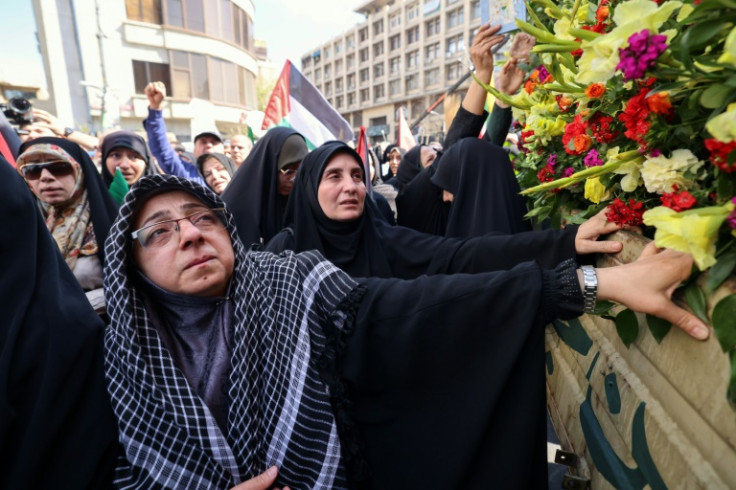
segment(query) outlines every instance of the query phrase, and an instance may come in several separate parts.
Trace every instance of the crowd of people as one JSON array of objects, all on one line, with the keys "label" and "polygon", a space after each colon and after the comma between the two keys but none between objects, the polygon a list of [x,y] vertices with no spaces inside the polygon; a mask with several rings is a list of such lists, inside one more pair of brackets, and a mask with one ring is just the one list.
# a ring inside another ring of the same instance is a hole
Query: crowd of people
[{"label": "crowd of people", "polygon": [[[532,230],[508,156],[500,147],[509,129],[512,111],[497,101],[488,120],[485,89],[473,81],[440,149],[422,145],[407,150],[391,144],[381,156],[388,169],[366,163],[346,142],[328,141],[310,152],[303,135],[291,128],[271,128],[254,146],[245,134],[223,140],[216,130],[195,134],[192,155],[168,138],[161,109],[167,89],[160,81],[146,86],[149,108],[143,132],[112,131],[96,142],[62,128],[46,113],[43,136],[27,130],[14,169],[0,161],[0,181],[8,202],[1,210],[8,232],[2,235],[2,294],[9,307],[1,309],[0,365],[2,454],[0,486],[11,488],[234,488],[248,490],[264,488],[543,488],[547,485],[544,352],[544,326],[554,319],[568,319],[593,310],[596,300],[612,301],[667,319],[698,339],[708,338],[708,326],[670,300],[673,290],[691,273],[690,255],[650,247],[632,264],[600,269],[590,266],[592,254],[618,252],[622,244],[598,239],[620,228],[599,214],[580,225],[558,230]],[[492,48],[504,40],[487,24],[476,33],[470,51],[478,80],[489,84],[493,68]],[[516,64],[528,53],[529,39],[518,35],[510,59],[496,79],[499,90],[513,94],[524,78]]]}]

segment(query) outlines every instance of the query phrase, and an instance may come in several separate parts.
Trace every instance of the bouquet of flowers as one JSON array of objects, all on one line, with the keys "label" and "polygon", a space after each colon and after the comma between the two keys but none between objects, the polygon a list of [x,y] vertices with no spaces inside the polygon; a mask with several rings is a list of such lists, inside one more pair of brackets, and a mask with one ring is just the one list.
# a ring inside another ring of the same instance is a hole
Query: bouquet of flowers
[{"label": "bouquet of flowers", "polygon": [[[733,272],[736,261],[736,25],[736,4],[735,0],[527,0],[528,22],[516,21],[520,29],[538,39],[526,68],[529,76],[521,93],[511,98],[486,86],[494,95],[513,107],[521,130],[520,147],[524,157],[515,162],[520,183],[530,201],[530,215],[553,224],[581,221],[605,207],[608,220],[627,225],[642,225],[659,246],[691,253],[700,271],[709,270],[705,290],[686,295],[693,311],[705,317],[705,295],[713,291]],[[710,319],[723,348],[736,361],[736,294],[719,301]],[[736,374],[729,394],[736,401]]]}]

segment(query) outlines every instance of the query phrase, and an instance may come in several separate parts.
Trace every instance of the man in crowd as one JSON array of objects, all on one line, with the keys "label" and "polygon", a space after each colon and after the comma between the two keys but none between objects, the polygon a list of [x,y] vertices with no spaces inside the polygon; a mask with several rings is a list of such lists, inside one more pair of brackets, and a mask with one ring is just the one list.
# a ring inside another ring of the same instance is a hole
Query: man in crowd
[{"label": "man in crowd", "polygon": [[[151,152],[156,158],[162,170],[166,173],[183,177],[205,184],[199,174],[196,166],[182,158],[172,149],[167,137],[167,132],[161,109],[166,95],[166,85],[162,82],[158,81],[149,83],[144,90],[149,102],[149,114],[143,125],[147,132],[148,142]],[[215,130],[198,133],[194,139],[194,162],[201,155],[205,153],[223,153],[224,149],[222,139]]]},{"label": "man in crowd", "polygon": [[236,166],[236,167],[240,167],[250,152],[253,146],[253,143],[247,135],[237,134],[232,137],[230,141],[230,155]]}]

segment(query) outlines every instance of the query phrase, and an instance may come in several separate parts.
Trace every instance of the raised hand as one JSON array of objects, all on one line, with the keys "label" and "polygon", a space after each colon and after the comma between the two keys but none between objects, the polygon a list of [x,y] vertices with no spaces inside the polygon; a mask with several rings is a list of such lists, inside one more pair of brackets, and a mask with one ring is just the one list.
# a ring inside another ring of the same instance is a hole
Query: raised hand
[{"label": "raised hand", "polygon": [[150,108],[156,110],[160,110],[164,100],[166,96],[166,87],[164,83],[159,81],[149,83],[146,87],[144,91],[148,99]]},{"label": "raised hand", "polygon": [[469,53],[476,72],[476,76],[482,81],[487,84],[490,80],[494,65],[494,56],[491,49],[504,41],[505,36],[495,34],[500,30],[501,26],[499,25],[491,27],[490,24],[484,24],[478,30],[473,40]]}]

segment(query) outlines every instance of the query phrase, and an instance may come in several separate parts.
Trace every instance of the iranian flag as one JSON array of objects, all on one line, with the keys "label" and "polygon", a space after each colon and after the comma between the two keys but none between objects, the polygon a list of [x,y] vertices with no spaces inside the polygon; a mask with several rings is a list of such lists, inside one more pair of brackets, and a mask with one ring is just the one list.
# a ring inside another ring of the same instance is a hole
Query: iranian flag
[{"label": "iranian flag", "polygon": [[267,129],[274,126],[285,126],[293,128],[304,136],[310,150],[329,140],[341,140],[347,142],[353,141],[353,130],[349,123],[336,111],[316,88],[291,62],[287,60],[272,92],[265,113],[262,129]]}]

